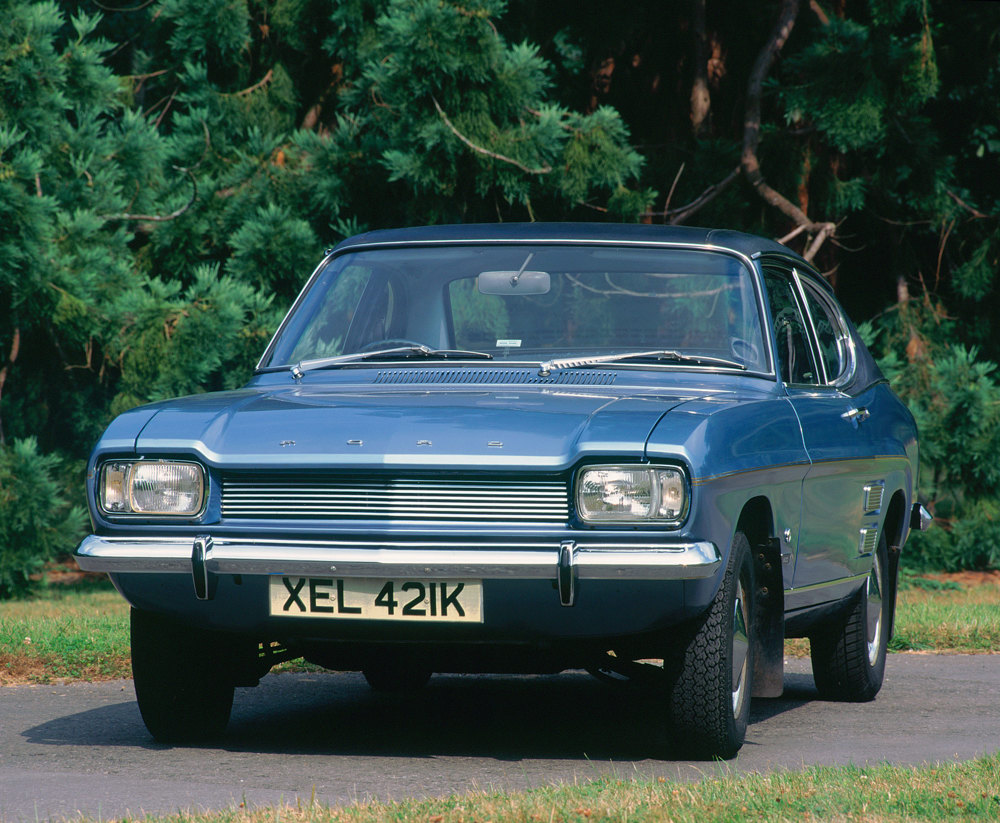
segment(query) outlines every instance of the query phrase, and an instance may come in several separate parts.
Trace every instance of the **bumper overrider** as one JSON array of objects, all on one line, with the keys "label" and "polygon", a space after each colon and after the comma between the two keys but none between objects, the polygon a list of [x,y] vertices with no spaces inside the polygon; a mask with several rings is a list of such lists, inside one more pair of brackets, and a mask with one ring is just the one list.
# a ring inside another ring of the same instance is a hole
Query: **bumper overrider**
[{"label": "bumper overrider", "polygon": [[275,575],[442,579],[464,578],[556,581],[561,605],[573,606],[577,580],[697,580],[711,577],[719,571],[723,560],[716,545],[708,541],[664,541],[629,543],[589,540],[512,540],[474,546],[436,541],[332,540],[295,540],[224,537],[204,535],[176,537],[121,537],[92,535],[84,539],[74,555],[82,570],[115,573],[190,573],[197,598],[211,600],[214,575]]}]

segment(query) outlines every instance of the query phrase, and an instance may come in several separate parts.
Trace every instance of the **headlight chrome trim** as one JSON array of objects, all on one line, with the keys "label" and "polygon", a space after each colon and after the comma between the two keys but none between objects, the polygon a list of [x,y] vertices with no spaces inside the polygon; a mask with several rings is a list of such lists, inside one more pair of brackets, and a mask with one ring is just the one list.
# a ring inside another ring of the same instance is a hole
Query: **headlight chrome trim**
[{"label": "headlight chrome trim", "polygon": [[[653,525],[680,527],[687,518],[690,509],[691,487],[689,475],[682,465],[670,463],[652,464],[590,464],[580,467],[575,473],[573,493],[577,516],[582,523],[592,526]],[[618,497],[618,510],[600,511],[594,505],[594,489],[586,487],[588,474],[606,475],[595,479],[596,484],[605,486],[600,496],[603,503],[610,497]],[[641,483],[644,474],[649,484],[648,505],[634,492],[630,495],[628,486],[630,481],[638,479]],[[676,507],[662,514],[664,491],[671,491],[676,499]],[[625,511],[626,507],[633,508],[632,512]]]},{"label": "headlight chrome trim", "polygon": [[[201,463],[191,460],[125,458],[106,460],[97,467],[95,495],[97,506],[103,516],[111,518],[162,518],[194,520],[203,515],[207,507],[209,475]],[[181,507],[170,508],[141,502],[144,496],[147,500],[169,496],[171,491],[176,498],[189,501]],[[175,478],[165,477],[162,472],[175,469]]]}]

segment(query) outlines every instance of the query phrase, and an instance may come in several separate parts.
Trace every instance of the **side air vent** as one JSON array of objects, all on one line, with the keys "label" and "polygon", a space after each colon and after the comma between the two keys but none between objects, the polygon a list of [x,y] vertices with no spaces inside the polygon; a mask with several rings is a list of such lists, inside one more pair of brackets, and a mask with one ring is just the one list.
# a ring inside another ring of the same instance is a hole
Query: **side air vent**
[{"label": "side air vent", "polygon": [[876,513],[881,510],[884,490],[884,482],[878,482],[864,485],[864,509],[866,513]]},{"label": "side air vent", "polygon": [[456,369],[448,368],[420,369],[405,369],[379,370],[371,381],[376,384],[430,384],[505,385],[567,385],[606,386],[615,383],[616,373],[608,371],[564,371],[544,377],[539,376],[536,369],[508,369],[498,368]]},{"label": "side air vent", "polygon": [[859,554],[870,554],[874,552],[878,545],[878,540],[879,534],[877,528],[863,528],[860,533]]}]

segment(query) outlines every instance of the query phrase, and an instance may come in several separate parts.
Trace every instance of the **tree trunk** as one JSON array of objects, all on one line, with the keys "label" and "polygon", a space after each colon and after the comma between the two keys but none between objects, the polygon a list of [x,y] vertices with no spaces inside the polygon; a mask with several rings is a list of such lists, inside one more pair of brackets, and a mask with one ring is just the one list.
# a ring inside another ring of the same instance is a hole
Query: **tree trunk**
[{"label": "tree trunk", "polygon": [[827,238],[834,234],[837,225],[833,223],[820,223],[812,221],[804,211],[783,195],[768,185],[764,179],[757,154],[761,122],[761,100],[764,82],[776,58],[791,34],[799,9],[799,0],[783,0],[778,19],[769,40],[761,50],[753,67],[748,83],[745,125],[741,165],[745,176],[765,202],[779,210],[812,236],[802,256],[811,261]]},{"label": "tree trunk", "polygon": [[[6,361],[0,371],[0,403],[2,399],[3,390],[9,370],[17,359],[19,353],[20,339],[20,328],[15,326],[9,354]],[[2,406],[0,406],[0,446],[5,445],[5,440],[2,416]]]},{"label": "tree trunk", "polygon": [[706,26],[706,0],[694,0],[693,18],[694,42],[694,74],[690,102],[690,113],[693,135],[697,140],[702,137],[709,131],[711,103],[708,80],[708,48]]}]

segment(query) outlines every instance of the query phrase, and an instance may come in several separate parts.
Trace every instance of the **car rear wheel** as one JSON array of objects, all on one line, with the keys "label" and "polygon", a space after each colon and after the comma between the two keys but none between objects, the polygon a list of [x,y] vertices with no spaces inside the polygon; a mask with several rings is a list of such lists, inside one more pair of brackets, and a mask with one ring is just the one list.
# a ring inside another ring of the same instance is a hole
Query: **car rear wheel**
[{"label": "car rear wheel", "polygon": [[130,621],[132,664],[135,690],[139,709],[146,727],[157,741],[165,743],[192,743],[208,741],[221,735],[229,720],[234,694],[234,683],[225,663],[230,657],[223,638],[214,633],[181,625],[160,615],[132,608]]},{"label": "car rear wheel", "polygon": [[745,740],[752,689],[753,659],[754,574],[749,544],[744,534],[738,532],[734,539],[724,579],[711,605],[682,643],[672,646],[664,660],[664,672],[668,685],[668,707],[672,749],[687,756],[732,758],[738,751]]},{"label": "car rear wheel", "polygon": [[873,699],[879,691],[883,682],[886,660],[892,591],[887,582],[887,544],[883,533],[872,559],[870,571],[851,611],[843,623],[830,630],[810,636],[812,667],[816,686],[822,696],[829,699],[854,702],[865,702]]}]

